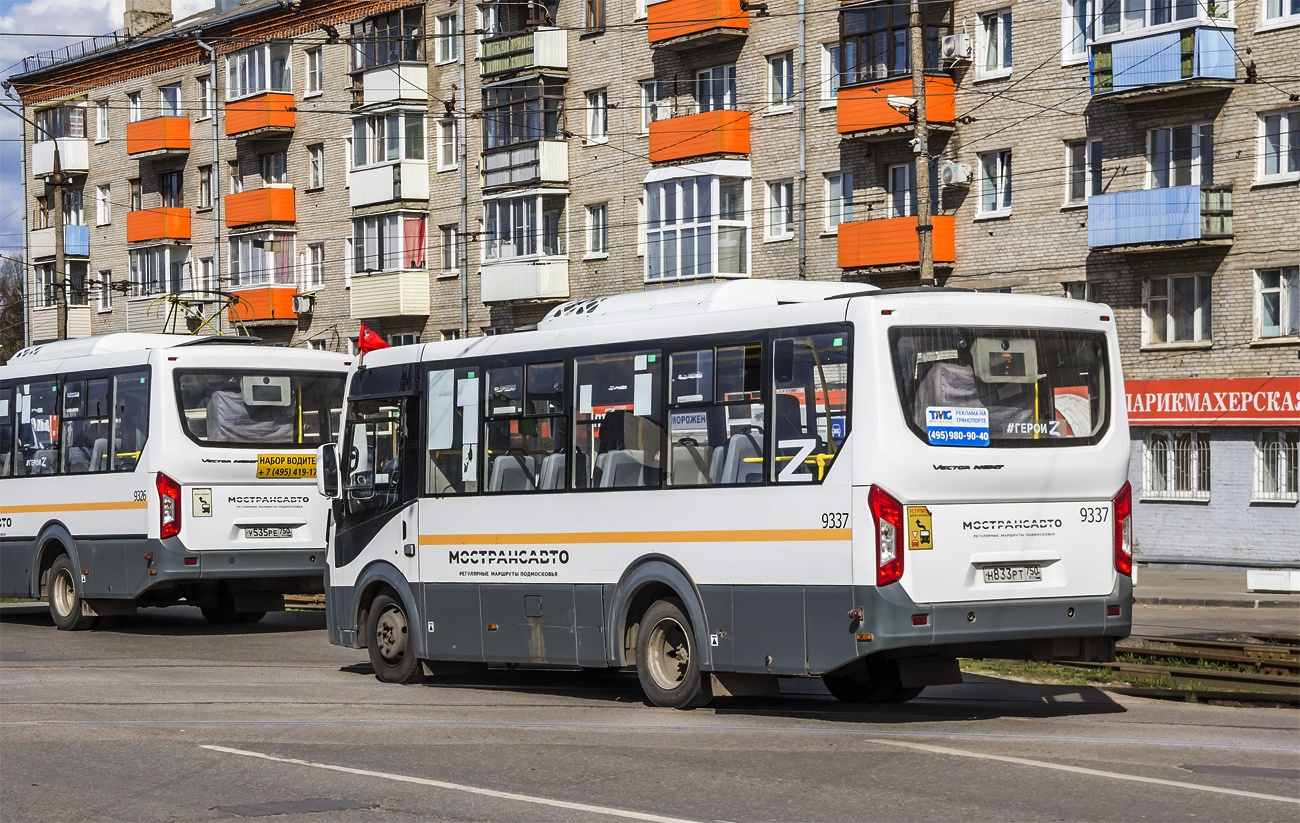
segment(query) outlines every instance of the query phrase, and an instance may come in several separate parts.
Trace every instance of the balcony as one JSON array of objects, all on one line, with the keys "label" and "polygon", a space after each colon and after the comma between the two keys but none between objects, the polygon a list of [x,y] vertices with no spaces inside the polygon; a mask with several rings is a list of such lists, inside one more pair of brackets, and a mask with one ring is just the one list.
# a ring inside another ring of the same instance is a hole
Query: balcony
[{"label": "balcony", "polygon": [[296,325],[298,316],[293,307],[294,298],[298,292],[294,285],[268,285],[259,287],[243,288],[232,292],[232,301],[227,310],[227,317],[230,322],[246,324],[252,323],[264,326],[286,324]]},{"label": "balcony", "polygon": [[[419,101],[422,105],[428,105],[428,64],[421,62],[402,62],[383,66],[367,70],[360,75],[359,82],[361,97],[360,101],[353,100],[358,105],[368,105],[405,100]],[[354,92],[357,84],[356,74],[354,75]]]},{"label": "balcony", "polygon": [[741,7],[741,0],[664,0],[648,4],[648,42],[651,47],[672,50],[683,50],[706,46],[719,46],[747,36],[749,25],[748,15]]},{"label": "balcony", "polygon": [[44,178],[54,171],[54,154],[56,143],[59,149],[61,169],[65,174],[88,174],[88,141],[83,138],[59,138],[55,140],[46,140],[32,144],[32,177]]},{"label": "balcony", "polygon": [[568,261],[566,257],[512,262],[483,264],[481,271],[481,302],[488,303],[567,300],[569,295]]},{"label": "balcony", "polygon": [[567,39],[565,30],[541,28],[536,30],[486,38],[482,42],[479,59],[481,76],[488,77],[503,74],[536,69],[549,69],[567,71]]},{"label": "balcony", "polygon": [[1190,185],[1091,196],[1088,201],[1088,239],[1090,248],[1103,248],[1124,252],[1159,252],[1173,249],[1231,245],[1233,232],[1232,191],[1231,187]]},{"label": "balcony", "polygon": [[716,110],[650,122],[649,137],[650,159],[653,164],[716,155],[748,155],[750,151],[750,112],[731,110]]},{"label": "balcony", "polygon": [[157,117],[128,124],[126,134],[128,155],[136,157],[179,155],[187,154],[190,149],[189,119],[184,117]]},{"label": "balcony", "polygon": [[[64,225],[64,254],[68,256],[83,257],[89,256],[89,227],[77,225]],[[55,228],[51,227],[32,231],[30,238],[30,252],[33,259],[51,258],[55,256],[56,247],[55,242]]]},{"label": "balcony", "polygon": [[[871,140],[882,140],[913,136],[914,131],[913,121],[907,112],[896,109],[887,102],[890,96],[911,98],[913,94],[911,77],[904,77],[881,82],[844,87],[837,91],[837,132],[843,136]],[[934,131],[952,131],[955,119],[955,83],[949,76],[925,76],[927,126]]]},{"label": "balcony", "polygon": [[[902,269],[916,269],[920,259],[917,231],[918,217],[910,216],[841,223],[838,229],[838,266],[844,269],[871,268]],[[932,215],[933,261],[939,265],[955,263],[954,217],[950,215]]]},{"label": "balcony", "polygon": [[131,211],[127,213],[127,239],[128,243],[167,241],[189,241],[191,237],[191,209],[163,207],[154,209]]},{"label": "balcony", "polygon": [[409,316],[426,317],[430,314],[430,281],[428,272],[420,269],[366,274],[354,274],[351,279],[350,298],[350,316],[354,321],[371,318]]},{"label": "balcony", "polygon": [[397,163],[367,168],[353,169],[348,176],[350,206],[354,208],[377,203],[405,200],[429,200],[428,161],[402,161]]},{"label": "balcony", "polygon": [[488,189],[507,186],[517,186],[547,183],[566,183],[569,178],[567,142],[546,140],[499,149],[485,151],[483,155],[483,188]]},{"label": "balcony", "polygon": [[1140,102],[1156,98],[1162,99],[1231,88],[1236,79],[1235,31],[1213,26],[1196,26],[1180,30],[1090,45],[1090,75],[1091,93],[1122,102]]},{"label": "balcony", "polygon": [[[31,338],[34,344],[58,340],[57,310],[51,307],[37,309],[31,312]],[[68,311],[68,339],[90,337],[93,333],[92,324],[94,310],[88,306],[69,306]]]},{"label": "balcony", "polygon": [[278,136],[291,134],[295,127],[295,103],[292,93],[267,92],[225,103],[225,132],[227,136],[243,138],[259,136]]},{"label": "balcony", "polygon": [[256,190],[227,195],[224,199],[225,224],[228,229],[243,228],[269,223],[294,223],[296,218],[295,207],[295,190],[291,187],[274,186]]}]

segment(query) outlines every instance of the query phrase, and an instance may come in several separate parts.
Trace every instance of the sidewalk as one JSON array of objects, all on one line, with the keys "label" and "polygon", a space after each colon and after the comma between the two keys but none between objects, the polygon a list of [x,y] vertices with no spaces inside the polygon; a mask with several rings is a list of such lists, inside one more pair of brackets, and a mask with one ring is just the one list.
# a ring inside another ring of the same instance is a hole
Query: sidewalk
[{"label": "sidewalk", "polygon": [[1300,610],[1300,594],[1247,592],[1247,570],[1243,568],[1181,568],[1165,565],[1144,565],[1139,562],[1136,571],[1134,593],[1137,603],[1143,605],[1199,606],[1258,608],[1288,608]]}]

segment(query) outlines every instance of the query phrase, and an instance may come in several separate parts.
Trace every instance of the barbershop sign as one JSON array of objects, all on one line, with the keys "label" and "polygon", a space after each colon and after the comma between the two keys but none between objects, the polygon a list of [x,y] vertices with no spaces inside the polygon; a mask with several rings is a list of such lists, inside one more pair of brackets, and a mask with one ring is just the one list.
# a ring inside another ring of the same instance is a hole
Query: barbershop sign
[{"label": "barbershop sign", "polygon": [[1279,377],[1215,378],[1159,380],[1126,380],[1126,403],[1130,425],[1300,425],[1300,375]]}]

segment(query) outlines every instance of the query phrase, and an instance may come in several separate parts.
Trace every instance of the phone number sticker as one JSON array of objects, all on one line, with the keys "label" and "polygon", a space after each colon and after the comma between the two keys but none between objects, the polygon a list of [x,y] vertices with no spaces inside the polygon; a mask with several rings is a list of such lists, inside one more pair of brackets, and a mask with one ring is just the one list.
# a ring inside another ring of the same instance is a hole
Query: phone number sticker
[{"label": "phone number sticker", "polygon": [[930,407],[926,411],[926,433],[929,444],[974,447],[987,447],[990,443],[989,417],[987,408]]},{"label": "phone number sticker", "polygon": [[256,477],[260,479],[293,479],[316,478],[316,456],[312,454],[305,455],[297,454],[258,454]]}]

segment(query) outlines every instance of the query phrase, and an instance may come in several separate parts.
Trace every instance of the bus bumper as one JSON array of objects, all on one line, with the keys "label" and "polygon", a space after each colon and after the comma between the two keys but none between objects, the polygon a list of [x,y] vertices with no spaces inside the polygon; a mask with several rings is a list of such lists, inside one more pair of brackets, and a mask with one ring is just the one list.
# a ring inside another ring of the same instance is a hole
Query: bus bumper
[{"label": "bus bumper", "polygon": [[[257,590],[281,590],[285,593],[318,593],[323,591],[324,548],[313,550],[189,551],[178,538],[150,539],[141,542],[134,550],[124,550],[126,562],[119,567],[126,573],[126,586],[97,585],[87,591],[87,597],[109,598],[126,597],[137,598],[151,590],[170,585],[207,584],[225,581],[272,581],[257,583]],[[100,577],[99,583],[105,583],[99,569],[93,569],[91,577]]]}]

